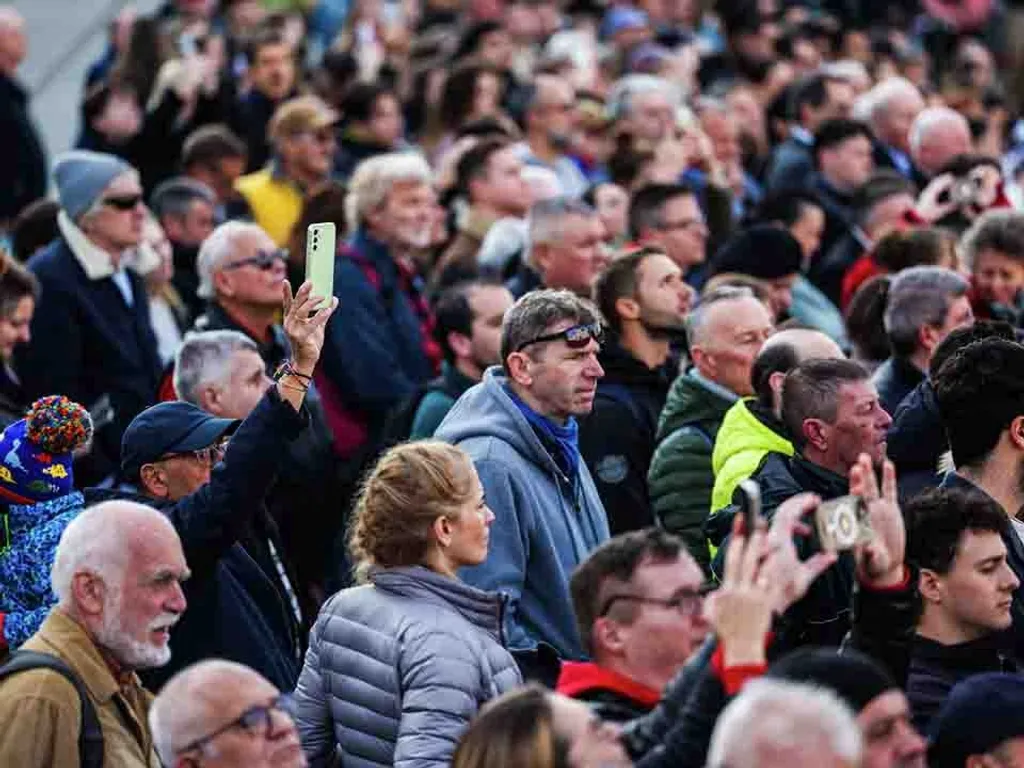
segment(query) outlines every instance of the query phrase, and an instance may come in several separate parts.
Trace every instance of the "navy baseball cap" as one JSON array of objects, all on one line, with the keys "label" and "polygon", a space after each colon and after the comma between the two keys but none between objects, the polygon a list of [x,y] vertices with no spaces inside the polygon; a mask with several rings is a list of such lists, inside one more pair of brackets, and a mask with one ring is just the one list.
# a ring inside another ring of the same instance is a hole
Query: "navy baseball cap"
[{"label": "navy baseball cap", "polygon": [[135,417],[123,435],[121,449],[121,474],[127,479],[136,479],[143,465],[156,461],[168,454],[194,451],[209,447],[238,427],[241,421],[214,417],[189,403],[176,401],[159,403],[145,410]]},{"label": "navy baseball cap", "polygon": [[953,688],[930,727],[929,765],[935,768],[963,768],[969,756],[986,754],[1008,740],[1024,737],[1024,677],[1020,674],[998,673],[985,673],[966,678]]}]

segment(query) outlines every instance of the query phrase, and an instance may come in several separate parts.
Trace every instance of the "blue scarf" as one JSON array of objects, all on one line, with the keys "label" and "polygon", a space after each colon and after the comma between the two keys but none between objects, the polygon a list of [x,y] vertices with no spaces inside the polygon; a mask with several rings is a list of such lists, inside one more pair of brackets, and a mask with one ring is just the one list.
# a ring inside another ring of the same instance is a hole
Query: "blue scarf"
[{"label": "blue scarf", "polygon": [[554,449],[552,456],[559,468],[571,479],[575,482],[578,473],[580,458],[578,443],[578,424],[574,417],[569,417],[564,426],[558,425],[550,419],[537,413],[507,386],[506,392],[530,424],[545,447]]}]

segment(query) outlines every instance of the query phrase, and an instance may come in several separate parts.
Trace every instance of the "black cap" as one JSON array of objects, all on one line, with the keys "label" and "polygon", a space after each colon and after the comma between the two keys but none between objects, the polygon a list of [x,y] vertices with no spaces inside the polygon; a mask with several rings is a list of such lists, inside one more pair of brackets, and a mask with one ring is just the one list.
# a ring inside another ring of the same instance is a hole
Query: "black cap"
[{"label": "black cap", "polygon": [[234,431],[241,422],[237,420],[217,418],[186,402],[177,401],[160,403],[145,410],[134,418],[123,435],[121,449],[121,472],[126,479],[136,479],[143,465],[159,460],[163,456],[173,453],[184,453],[210,447],[224,435]]},{"label": "black cap", "polygon": [[737,273],[768,280],[784,277],[800,272],[803,259],[802,247],[789,232],[781,227],[768,224],[757,224],[739,233],[729,240],[711,259],[710,266],[713,274]]},{"label": "black cap", "polygon": [[781,658],[768,669],[768,676],[789,681],[817,684],[834,692],[857,714],[868,704],[880,695],[898,687],[887,671],[871,658],[856,651],[846,650],[840,655],[835,648],[803,647]]},{"label": "black cap", "polygon": [[950,766],[963,767],[970,756],[987,754],[1004,742],[1024,736],[1024,676],[1019,674],[997,673],[984,673],[967,678],[953,688],[936,717],[932,721],[930,729],[929,765],[939,768]]}]

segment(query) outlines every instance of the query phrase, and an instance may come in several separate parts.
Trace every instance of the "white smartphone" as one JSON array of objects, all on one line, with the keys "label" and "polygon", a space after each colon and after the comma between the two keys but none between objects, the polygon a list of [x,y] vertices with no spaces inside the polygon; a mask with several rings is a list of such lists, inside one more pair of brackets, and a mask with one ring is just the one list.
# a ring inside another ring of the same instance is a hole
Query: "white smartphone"
[{"label": "white smartphone", "polygon": [[334,223],[312,223],[307,230],[306,257],[306,280],[311,281],[313,286],[313,295],[323,299],[318,308],[328,306],[333,296],[334,268],[336,249],[336,227]]}]

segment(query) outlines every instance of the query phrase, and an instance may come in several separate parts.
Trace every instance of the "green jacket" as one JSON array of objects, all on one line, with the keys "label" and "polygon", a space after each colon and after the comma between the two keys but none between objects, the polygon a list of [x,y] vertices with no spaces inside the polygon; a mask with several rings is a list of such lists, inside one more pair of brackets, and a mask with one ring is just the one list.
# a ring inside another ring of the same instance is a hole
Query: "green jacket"
[{"label": "green jacket", "polygon": [[712,456],[712,468],[715,476],[710,509],[711,515],[732,504],[734,490],[740,482],[753,476],[768,452],[776,452],[789,456],[793,455],[794,449],[790,441],[776,431],[771,424],[760,418],[756,406],[751,410],[752,401],[741,401],[734,404],[727,413],[718,432]]},{"label": "green jacket", "polygon": [[712,452],[716,435],[726,413],[735,401],[735,395],[730,400],[727,390],[703,379],[692,370],[677,377],[671,388],[659,421],[656,448],[648,475],[650,496],[655,516],[667,530],[683,538],[689,550],[705,572],[709,572],[710,562],[708,547],[702,528],[710,508],[713,483]]}]

